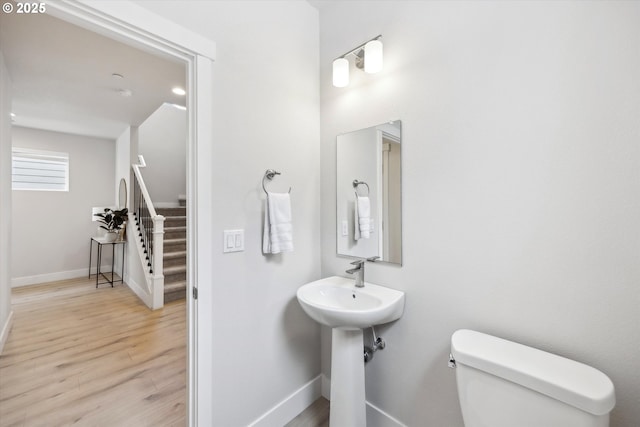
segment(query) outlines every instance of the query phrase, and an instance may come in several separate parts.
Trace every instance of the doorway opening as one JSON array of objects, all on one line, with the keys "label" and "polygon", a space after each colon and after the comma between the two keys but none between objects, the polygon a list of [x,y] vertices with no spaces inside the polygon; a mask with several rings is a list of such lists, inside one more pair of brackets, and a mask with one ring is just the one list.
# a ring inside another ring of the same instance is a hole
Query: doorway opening
[{"label": "doorway opening", "polygon": [[197,381],[196,378],[210,378],[211,370],[202,355],[210,359],[213,346],[206,334],[199,333],[198,324],[211,324],[211,313],[207,310],[198,310],[198,301],[206,300],[210,292],[209,287],[197,285],[203,283],[210,284],[212,279],[210,270],[197,262],[198,258],[209,259],[212,252],[211,238],[197,236],[212,236],[211,227],[206,220],[198,221],[210,217],[212,203],[210,194],[211,173],[208,167],[213,154],[211,121],[212,113],[212,63],[215,58],[215,44],[211,41],[163,19],[132,3],[121,2],[113,3],[104,2],[90,5],[67,2],[51,2],[46,5],[48,14],[81,27],[143,50],[182,61],[186,65],[187,73],[186,83],[188,119],[187,132],[187,199],[187,323],[188,327],[187,370],[187,413],[189,425],[197,425],[199,420],[204,424],[211,419],[210,405],[197,405],[199,399],[208,399],[212,394],[212,381]]}]

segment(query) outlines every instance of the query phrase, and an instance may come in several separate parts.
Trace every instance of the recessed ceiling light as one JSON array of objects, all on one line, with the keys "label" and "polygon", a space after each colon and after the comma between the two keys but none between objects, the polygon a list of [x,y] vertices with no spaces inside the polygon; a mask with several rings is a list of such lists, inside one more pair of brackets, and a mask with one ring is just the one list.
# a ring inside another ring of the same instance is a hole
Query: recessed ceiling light
[{"label": "recessed ceiling light", "polygon": [[124,76],[118,73],[112,73],[112,77],[116,79],[120,79],[119,80],[124,78]]},{"label": "recessed ceiling light", "polygon": [[179,87],[174,87],[172,90],[173,93],[177,95],[182,96],[186,95],[186,91],[183,89]]}]

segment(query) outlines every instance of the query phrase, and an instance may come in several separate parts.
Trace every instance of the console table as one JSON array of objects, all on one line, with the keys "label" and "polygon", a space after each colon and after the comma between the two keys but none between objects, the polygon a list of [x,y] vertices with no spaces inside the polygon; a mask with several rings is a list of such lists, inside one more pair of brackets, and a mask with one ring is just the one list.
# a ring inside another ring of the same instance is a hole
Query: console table
[{"label": "console table", "polygon": [[[107,241],[104,237],[92,237],[90,243],[89,277],[91,277],[91,272],[92,250],[94,243],[97,244],[97,254],[96,277],[96,289],[101,284],[109,284],[113,287],[114,282],[123,282],[125,251],[125,246],[126,240]],[[112,262],[110,278],[101,271],[102,252],[103,246],[107,245],[111,245],[112,249]],[[121,269],[120,280],[114,280],[115,248],[117,245],[121,245],[122,257],[122,265]],[[106,281],[99,282],[101,277]]]}]

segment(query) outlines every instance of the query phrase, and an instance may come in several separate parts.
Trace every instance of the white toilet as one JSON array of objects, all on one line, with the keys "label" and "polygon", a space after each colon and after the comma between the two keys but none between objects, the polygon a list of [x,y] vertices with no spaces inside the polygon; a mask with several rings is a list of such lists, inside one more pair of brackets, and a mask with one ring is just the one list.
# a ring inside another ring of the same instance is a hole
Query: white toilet
[{"label": "white toilet", "polygon": [[614,386],[610,379],[603,373],[587,365],[530,347],[471,330],[458,330],[451,336],[451,366],[455,367],[459,398],[465,427],[609,427],[609,414],[615,404]]}]

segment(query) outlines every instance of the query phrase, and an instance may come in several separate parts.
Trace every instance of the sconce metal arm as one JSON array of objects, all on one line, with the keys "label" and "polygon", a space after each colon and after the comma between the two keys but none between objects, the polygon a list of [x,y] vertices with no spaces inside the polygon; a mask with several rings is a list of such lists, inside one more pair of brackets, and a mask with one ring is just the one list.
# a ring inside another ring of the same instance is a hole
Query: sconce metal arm
[{"label": "sconce metal arm", "polygon": [[355,48],[336,58],[334,59],[343,58],[351,54],[353,54],[364,47],[367,43],[371,41],[380,39],[383,35],[377,35],[377,36],[373,38],[366,41]]}]

